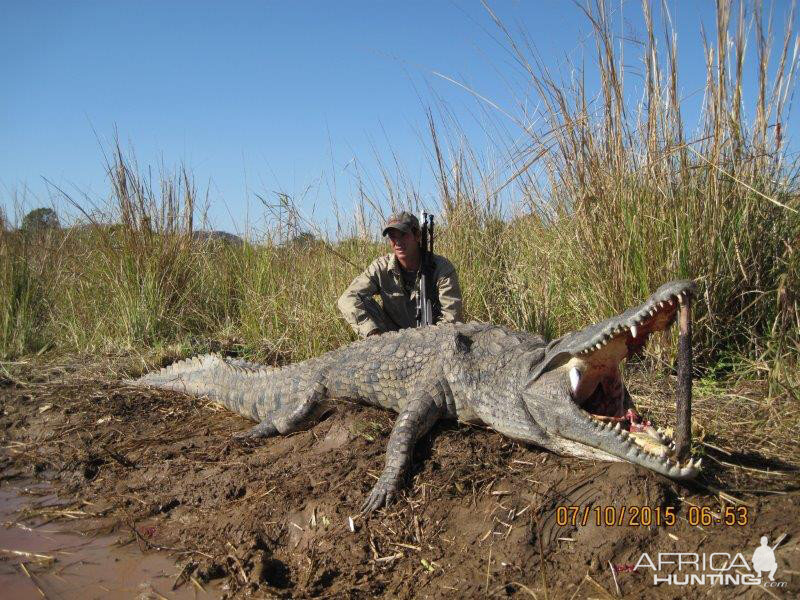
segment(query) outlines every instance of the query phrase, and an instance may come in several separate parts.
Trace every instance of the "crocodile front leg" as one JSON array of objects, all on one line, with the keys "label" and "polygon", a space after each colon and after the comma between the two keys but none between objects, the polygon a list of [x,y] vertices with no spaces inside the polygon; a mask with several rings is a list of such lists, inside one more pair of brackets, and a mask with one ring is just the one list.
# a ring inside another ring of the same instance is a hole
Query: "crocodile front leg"
[{"label": "crocodile front leg", "polygon": [[362,506],[362,514],[371,512],[385,505],[390,504],[399,487],[402,478],[410,464],[414,446],[417,440],[431,429],[434,424],[444,413],[445,398],[443,392],[434,385],[414,395],[400,412],[390,436],[386,452],[386,460],[384,470]]}]

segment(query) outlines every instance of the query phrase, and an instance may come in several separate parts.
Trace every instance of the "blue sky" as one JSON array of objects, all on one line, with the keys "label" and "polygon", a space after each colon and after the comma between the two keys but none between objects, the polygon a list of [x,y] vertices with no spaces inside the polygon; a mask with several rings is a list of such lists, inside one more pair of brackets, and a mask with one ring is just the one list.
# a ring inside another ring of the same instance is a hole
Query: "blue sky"
[{"label": "blue sky", "polygon": [[[0,6],[0,136],[0,198],[6,213],[14,218],[14,200],[25,199],[25,210],[52,203],[63,216],[72,211],[43,179],[79,198],[84,195],[101,207],[108,195],[101,146],[109,147],[116,129],[123,144],[134,149],[140,166],[185,163],[193,172],[198,188],[209,191],[211,224],[216,228],[239,232],[263,225],[264,212],[255,193],[271,199],[278,190],[292,195],[314,220],[331,219],[332,197],[347,215],[357,194],[353,157],[368,176],[376,177],[376,156],[390,164],[396,158],[427,204],[435,194],[424,153],[425,107],[445,107],[457,117],[472,146],[490,152],[491,142],[484,134],[479,100],[436,72],[466,84],[510,112],[527,90],[524,77],[497,39],[501,36],[480,2],[213,2],[195,1],[0,2]],[[492,2],[491,6],[512,31],[524,31],[550,68],[564,71],[568,60],[590,64],[593,49],[588,22],[573,2],[541,0],[534,2]],[[713,2],[667,2],[679,37],[682,91],[689,103],[700,101],[704,76],[699,33],[701,23],[714,32]],[[642,32],[640,2],[611,2],[620,33],[632,36]],[[777,25],[782,28],[789,2],[775,2]],[[493,109],[493,117],[513,133],[515,125]]]}]

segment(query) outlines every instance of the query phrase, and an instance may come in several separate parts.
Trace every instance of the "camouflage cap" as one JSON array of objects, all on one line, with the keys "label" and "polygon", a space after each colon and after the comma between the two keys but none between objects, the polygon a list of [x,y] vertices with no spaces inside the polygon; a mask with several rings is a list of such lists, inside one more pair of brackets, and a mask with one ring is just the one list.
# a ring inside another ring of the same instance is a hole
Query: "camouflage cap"
[{"label": "camouflage cap", "polygon": [[419,231],[420,227],[418,218],[413,214],[407,211],[404,211],[391,215],[387,221],[382,234],[385,237],[390,229],[395,229],[404,233],[407,233],[411,231]]}]

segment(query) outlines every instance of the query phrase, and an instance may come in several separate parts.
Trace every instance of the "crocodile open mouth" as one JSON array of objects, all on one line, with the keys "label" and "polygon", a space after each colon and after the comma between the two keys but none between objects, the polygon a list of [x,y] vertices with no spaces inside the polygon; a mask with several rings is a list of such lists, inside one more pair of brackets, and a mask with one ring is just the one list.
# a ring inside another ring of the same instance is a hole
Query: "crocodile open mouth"
[{"label": "crocodile open mouth", "polygon": [[652,423],[639,415],[626,400],[626,393],[619,367],[621,362],[642,351],[652,333],[666,330],[675,320],[680,306],[688,297],[690,290],[684,289],[671,294],[655,295],[645,304],[622,315],[609,324],[599,324],[592,336],[574,354],[567,364],[572,399],[596,429],[615,435],[633,457],[640,458],[643,454],[649,459],[656,459],[671,476],[689,477],[696,475],[701,463],[690,460],[681,464],[675,453],[675,445],[671,431],[654,427]]},{"label": "crocodile open mouth", "polygon": [[[597,328],[597,332],[577,352],[577,356],[584,356],[589,360],[605,362],[610,350],[614,350],[614,357],[618,363],[625,358],[632,356],[644,347],[649,337],[653,332],[666,330],[675,320],[680,305],[688,298],[689,290],[685,289],[675,294],[670,294],[660,298],[656,295],[643,305],[627,312],[614,319],[615,323],[610,323],[604,327],[601,323]],[[613,343],[615,348],[606,348],[606,346]],[[624,347],[625,353],[620,356],[620,350]]]}]

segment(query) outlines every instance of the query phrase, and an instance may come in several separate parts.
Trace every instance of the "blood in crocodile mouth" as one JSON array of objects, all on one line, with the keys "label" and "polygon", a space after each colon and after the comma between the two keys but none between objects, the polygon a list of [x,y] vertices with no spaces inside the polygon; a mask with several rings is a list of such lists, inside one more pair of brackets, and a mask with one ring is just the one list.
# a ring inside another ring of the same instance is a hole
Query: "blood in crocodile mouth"
[{"label": "blood in crocodile mouth", "polygon": [[602,422],[620,423],[623,429],[632,433],[641,432],[652,425],[650,421],[644,418],[635,410],[631,408],[624,410],[622,406],[622,402],[609,397],[605,393],[602,385],[598,385],[595,391],[583,405],[581,408],[590,414],[592,418]]},{"label": "blood in crocodile mouth", "polygon": [[629,409],[621,416],[605,416],[592,414],[592,417],[600,421],[605,422],[620,423],[623,429],[632,433],[647,431],[647,428],[652,427],[652,423],[648,420],[644,418],[637,412],[633,409]]},{"label": "blood in crocodile mouth", "polygon": [[641,353],[653,333],[666,330],[674,321],[677,313],[678,303],[676,299],[671,299],[668,304],[656,309],[654,313],[642,319],[635,327],[613,337],[607,342],[608,346],[597,352],[592,352],[586,361],[600,366],[601,374],[597,376],[597,371],[592,379],[597,382],[595,389],[583,400],[577,400],[579,406],[598,421],[620,423],[623,429],[632,433],[644,431],[651,426],[651,422],[643,418],[633,409],[625,410],[623,401],[624,387],[617,370],[616,375],[607,364],[603,365],[603,357],[613,353],[614,344],[623,344],[626,351],[620,360],[623,361]]}]

